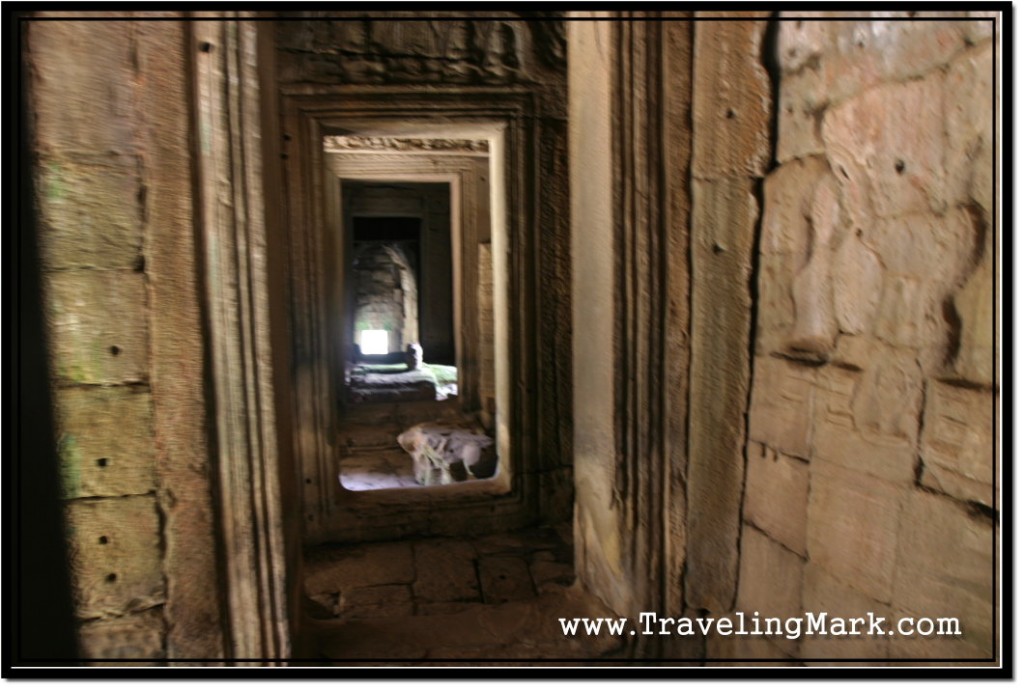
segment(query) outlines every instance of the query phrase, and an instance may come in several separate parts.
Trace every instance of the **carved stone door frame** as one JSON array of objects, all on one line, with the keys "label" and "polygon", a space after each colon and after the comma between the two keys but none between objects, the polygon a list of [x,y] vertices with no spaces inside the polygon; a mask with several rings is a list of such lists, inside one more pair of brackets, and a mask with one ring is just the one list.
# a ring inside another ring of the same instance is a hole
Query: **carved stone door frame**
[{"label": "carved stone door frame", "polygon": [[[440,156],[412,152],[400,156],[367,152],[327,152],[324,157],[324,203],[326,207],[328,228],[340,228],[344,212],[338,183],[343,179],[397,182],[444,182],[451,187],[452,283],[453,319],[460,405],[467,411],[479,410],[480,392],[478,310],[475,290],[478,280],[475,242],[480,226],[486,225],[489,234],[490,218],[479,218],[479,211],[487,212],[487,208],[480,209],[480,196],[489,197],[492,192],[489,185],[483,188],[477,174],[478,156],[447,154]],[[331,363],[336,368],[331,378],[337,383],[342,375],[339,369],[349,345],[347,330],[337,342],[341,347]],[[332,320],[345,309],[344,295],[335,295],[336,307],[331,310]],[[336,258],[339,268],[348,262],[343,241]],[[332,282],[339,291],[343,289],[340,276],[334,276]]]},{"label": "carved stone door frame", "polygon": [[[572,12],[570,19],[570,133],[574,265],[590,269],[574,273],[577,567],[583,583],[616,611],[731,611],[737,594],[747,411],[751,373],[753,293],[759,207],[756,191],[769,159],[770,90],[759,56],[766,13],[753,12],[739,22],[714,12],[601,12]],[[694,657],[693,641],[635,641],[639,649],[656,656]]]},{"label": "carved stone door frame", "polygon": [[207,338],[209,397],[213,411],[212,459],[225,606],[227,657],[237,663],[274,664],[290,657],[297,610],[295,579],[298,561],[290,558],[284,535],[288,519],[282,515],[288,452],[286,419],[274,390],[280,390],[280,353],[271,334],[282,330],[273,313],[277,301],[272,292],[273,240],[269,233],[265,207],[260,76],[257,63],[257,27],[248,13],[199,13],[189,24],[189,45],[194,91],[196,225],[200,255],[197,259],[205,290],[204,316]]},{"label": "carved stone door frame", "polygon": [[[534,95],[527,89],[479,87],[446,88],[341,86],[285,87],[282,105],[284,169],[290,248],[290,285],[296,433],[295,448],[303,479],[304,540],[308,545],[332,540],[387,539],[415,534],[477,532],[525,525],[537,518],[541,467],[534,435],[527,433],[537,413],[535,400],[527,394],[525,383],[534,374],[537,356],[530,340],[539,327],[532,289],[537,280],[533,257],[541,242],[534,162],[538,143]],[[493,481],[410,490],[344,491],[338,479],[336,376],[334,364],[338,321],[332,313],[338,289],[331,263],[339,255],[338,238],[327,231],[323,137],[340,135],[490,140],[492,193],[492,248],[495,258],[495,343],[498,450],[506,471]]]}]

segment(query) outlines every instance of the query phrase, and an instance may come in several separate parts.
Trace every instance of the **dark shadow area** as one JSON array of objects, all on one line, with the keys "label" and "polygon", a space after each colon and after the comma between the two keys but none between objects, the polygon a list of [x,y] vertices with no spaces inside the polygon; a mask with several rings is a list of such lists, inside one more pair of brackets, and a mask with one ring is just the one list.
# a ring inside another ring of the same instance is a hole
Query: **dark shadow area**
[{"label": "dark shadow area", "polygon": [[15,446],[17,453],[14,482],[8,485],[8,507],[16,507],[7,515],[8,538],[13,537],[13,557],[17,562],[15,583],[8,582],[8,604],[15,608],[9,615],[8,641],[15,653],[4,665],[29,665],[72,664],[78,658],[60,491],[59,469],[52,412],[47,344],[44,331],[41,272],[33,201],[34,197],[28,145],[30,138],[24,93],[14,129],[20,146],[10,180],[19,188],[12,221],[17,224],[18,262],[16,270],[7,276],[17,275],[17,350],[14,358],[17,398],[12,407],[18,418]]}]

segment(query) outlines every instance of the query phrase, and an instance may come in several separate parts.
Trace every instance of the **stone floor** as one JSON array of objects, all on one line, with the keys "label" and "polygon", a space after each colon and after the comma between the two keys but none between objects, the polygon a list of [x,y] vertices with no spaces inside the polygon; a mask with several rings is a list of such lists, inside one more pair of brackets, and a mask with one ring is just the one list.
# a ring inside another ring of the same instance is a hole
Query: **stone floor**
[{"label": "stone floor", "polygon": [[574,585],[571,548],[559,531],[545,527],[530,530],[468,539],[440,538],[318,547],[307,552],[305,564],[305,587],[309,599],[306,632],[307,658],[317,664],[477,664],[491,662],[495,664],[585,664],[598,659],[614,659],[624,642],[613,636],[563,636],[558,617],[613,616],[597,600]]}]

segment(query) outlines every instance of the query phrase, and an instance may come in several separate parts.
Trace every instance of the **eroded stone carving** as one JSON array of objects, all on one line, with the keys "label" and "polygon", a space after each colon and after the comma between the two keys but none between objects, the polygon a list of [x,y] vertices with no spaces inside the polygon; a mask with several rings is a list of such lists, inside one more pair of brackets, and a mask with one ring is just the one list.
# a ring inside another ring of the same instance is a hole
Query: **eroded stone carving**
[{"label": "eroded stone carving", "polygon": [[566,61],[566,42],[565,23],[561,19],[561,13],[537,12],[525,13],[529,21],[528,25],[531,32],[536,53],[547,67],[554,69],[564,68]]},{"label": "eroded stone carving", "polygon": [[795,277],[792,288],[795,310],[795,322],[789,342],[789,348],[796,352],[805,353],[824,360],[833,346],[837,333],[833,304],[830,247],[832,239],[839,221],[839,204],[831,177],[817,184],[812,209],[813,238],[810,259]]},{"label": "eroded stone carving", "polygon": [[409,428],[397,437],[398,444],[413,457],[415,481],[427,486],[448,484],[473,479],[485,479],[494,476],[497,458],[491,437],[477,432],[439,424],[423,423]]},{"label": "eroded stone carving", "polygon": [[553,16],[533,23],[513,20],[414,19],[377,22],[360,19],[328,22],[311,20],[287,27],[288,36],[283,40],[289,47],[289,54],[301,56],[304,73],[316,72],[353,83],[406,83],[423,81],[456,84],[521,82],[527,80],[524,50],[530,45],[536,54],[534,61],[555,69],[565,64],[565,39],[563,23]]},{"label": "eroded stone carving", "polygon": [[419,370],[423,368],[423,349],[419,343],[410,343],[406,350],[405,359],[405,363],[409,371]]}]

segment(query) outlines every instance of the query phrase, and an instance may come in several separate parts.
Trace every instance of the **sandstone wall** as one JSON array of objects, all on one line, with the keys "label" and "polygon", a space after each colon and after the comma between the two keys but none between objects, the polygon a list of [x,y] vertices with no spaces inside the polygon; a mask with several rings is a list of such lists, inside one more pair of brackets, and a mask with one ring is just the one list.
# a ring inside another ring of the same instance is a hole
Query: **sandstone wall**
[{"label": "sandstone wall", "polygon": [[993,531],[998,530],[999,507],[994,501],[993,412],[1000,385],[994,371],[993,276],[995,249],[993,194],[993,22],[983,19],[909,19],[906,13],[880,13],[845,22],[791,18],[783,11],[771,60],[778,63],[776,165],[764,183],[757,289],[757,329],[750,410],[737,609],[784,616],[823,610],[839,615],[959,617],[963,638],[823,638],[715,643],[731,655],[890,658],[985,658],[993,655]]},{"label": "sandstone wall", "polygon": [[203,349],[195,262],[184,28],[183,22],[83,21],[30,21],[26,53],[43,278],[75,605],[83,655],[93,658],[215,657],[224,654],[216,578],[203,379]]}]

